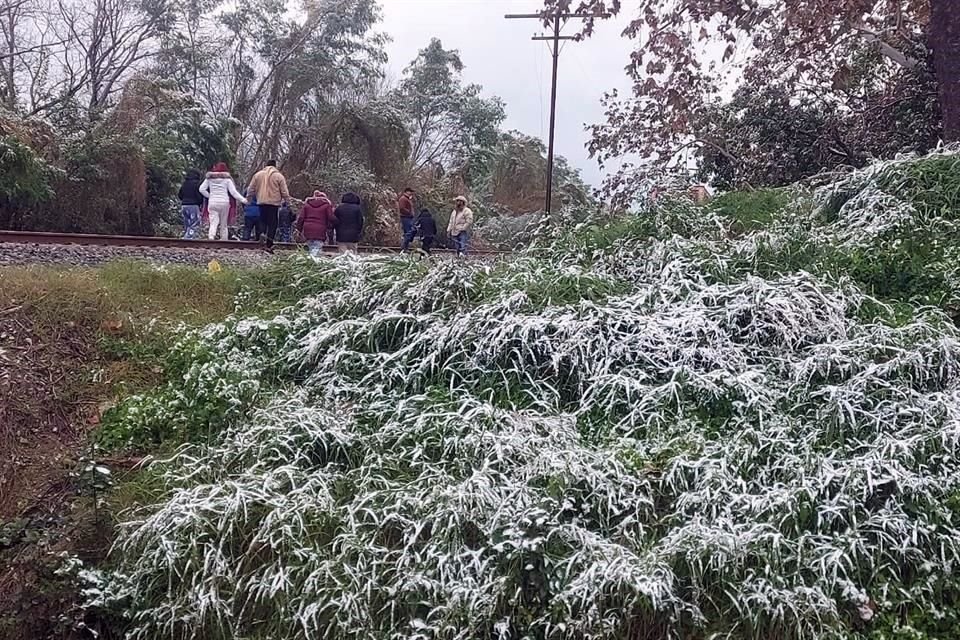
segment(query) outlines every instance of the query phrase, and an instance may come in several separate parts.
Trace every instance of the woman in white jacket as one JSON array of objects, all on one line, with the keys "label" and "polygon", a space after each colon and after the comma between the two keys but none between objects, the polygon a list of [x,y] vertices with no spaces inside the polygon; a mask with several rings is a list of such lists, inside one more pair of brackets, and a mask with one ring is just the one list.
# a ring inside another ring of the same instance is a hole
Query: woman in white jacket
[{"label": "woman in white jacket", "polygon": [[239,193],[225,163],[220,162],[213,167],[213,171],[206,174],[206,178],[199,188],[200,193],[207,199],[207,206],[209,217],[209,239],[214,240],[217,236],[218,228],[221,240],[228,240],[228,224],[232,198],[244,205],[248,203],[245,197]]}]

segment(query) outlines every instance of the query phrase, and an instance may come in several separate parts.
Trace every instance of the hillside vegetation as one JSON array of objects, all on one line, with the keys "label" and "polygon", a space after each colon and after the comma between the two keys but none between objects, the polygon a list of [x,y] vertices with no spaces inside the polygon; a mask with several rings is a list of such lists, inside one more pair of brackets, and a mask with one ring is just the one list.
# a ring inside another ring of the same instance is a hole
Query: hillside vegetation
[{"label": "hillside vegetation", "polygon": [[188,268],[119,262],[96,268],[0,267],[0,606],[0,639],[9,640],[85,637],[83,633],[69,634],[76,603],[83,602],[73,581],[57,575],[64,554],[73,554],[91,563],[104,559],[112,542],[114,522],[103,498],[113,479],[127,478],[139,460],[134,456],[101,456],[89,442],[105,410],[133,392],[154,388],[164,380],[162,366],[170,336],[179,333],[183,324],[196,327],[224,318],[233,310],[241,282],[258,281],[256,273],[223,271],[214,273]]},{"label": "hillside vegetation", "polygon": [[782,192],[726,195],[707,208],[669,201],[643,214],[603,224],[544,229],[535,248],[509,261],[419,264],[400,259],[291,260],[280,265],[300,300],[275,314],[237,315],[183,338],[169,356],[170,386],[130,400],[104,419],[103,445],[132,448],[184,444],[150,471],[156,500],[126,514],[108,570],[86,571],[91,611],[123,611],[132,638],[751,638],[949,638],[958,636],[960,335],[950,317],[957,309],[958,156],[952,152],[888,163]]}]

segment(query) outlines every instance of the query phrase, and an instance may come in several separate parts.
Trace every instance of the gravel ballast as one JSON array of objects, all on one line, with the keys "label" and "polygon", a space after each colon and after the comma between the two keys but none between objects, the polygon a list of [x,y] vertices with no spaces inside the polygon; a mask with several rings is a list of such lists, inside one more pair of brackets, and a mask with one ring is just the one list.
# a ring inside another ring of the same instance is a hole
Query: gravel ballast
[{"label": "gravel ballast", "polygon": [[179,264],[205,267],[211,260],[217,260],[221,265],[239,267],[260,265],[272,259],[270,254],[258,249],[241,250],[200,248],[195,249],[155,247],[41,244],[35,243],[0,243],[0,266],[58,265],[63,266],[94,266],[118,260],[134,260],[152,262],[160,264]]}]

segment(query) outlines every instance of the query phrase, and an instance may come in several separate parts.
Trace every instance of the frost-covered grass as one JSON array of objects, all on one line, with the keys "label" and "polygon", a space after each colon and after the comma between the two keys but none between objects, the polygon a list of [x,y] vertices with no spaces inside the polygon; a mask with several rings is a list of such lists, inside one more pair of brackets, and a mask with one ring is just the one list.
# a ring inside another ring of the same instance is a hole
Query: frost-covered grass
[{"label": "frost-covered grass", "polygon": [[133,638],[375,638],[510,639],[955,637],[960,504],[960,331],[935,307],[894,307],[867,294],[856,280],[824,268],[826,243],[869,242],[865,234],[844,240],[842,223],[879,215],[865,206],[817,224],[817,211],[786,213],[765,230],[730,235],[721,216],[680,207],[543,243],[542,251],[496,265],[442,262],[429,267],[400,260],[345,257],[323,262],[293,261],[285,266],[309,295],[270,318],[237,316],[186,339],[176,351],[183,382],[127,405],[109,426],[117,439],[151,433],[161,440],[192,441],[155,467],[165,500],[128,514],[114,552],[116,567],[91,595],[97,605],[125,606]]}]

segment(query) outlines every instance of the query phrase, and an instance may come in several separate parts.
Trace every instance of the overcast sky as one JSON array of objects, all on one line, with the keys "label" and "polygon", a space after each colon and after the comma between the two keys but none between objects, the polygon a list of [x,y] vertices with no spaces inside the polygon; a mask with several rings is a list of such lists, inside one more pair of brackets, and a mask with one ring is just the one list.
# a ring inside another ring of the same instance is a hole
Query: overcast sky
[{"label": "overcast sky", "polygon": [[[404,68],[433,37],[440,37],[445,48],[458,48],[465,67],[464,80],[483,85],[485,95],[497,95],[505,101],[507,115],[504,127],[548,140],[551,58],[547,43],[530,41],[530,37],[543,31],[542,24],[532,20],[504,20],[505,13],[533,13],[543,5],[537,0],[381,0],[384,17],[382,28],[394,38],[388,47],[391,76],[399,78]],[[593,38],[583,42],[567,42],[560,55],[556,137],[557,151],[579,169],[589,184],[598,185],[602,175],[594,160],[589,159],[584,146],[588,138],[583,125],[603,121],[600,99],[604,92],[616,87],[627,89],[630,85],[624,71],[632,44],[619,36],[630,16],[627,8],[618,19],[599,23]],[[571,22],[566,28],[567,33],[574,34],[579,26]]]}]

